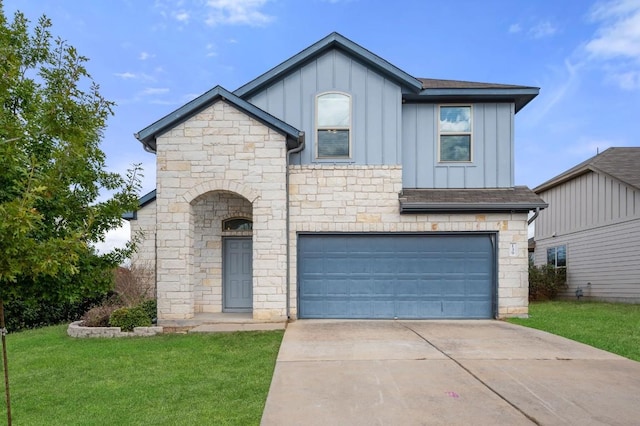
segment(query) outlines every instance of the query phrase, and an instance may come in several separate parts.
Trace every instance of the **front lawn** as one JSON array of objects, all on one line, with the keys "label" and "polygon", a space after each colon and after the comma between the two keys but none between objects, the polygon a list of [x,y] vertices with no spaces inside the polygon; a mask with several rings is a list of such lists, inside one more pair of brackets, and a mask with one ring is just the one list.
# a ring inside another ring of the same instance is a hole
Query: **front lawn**
[{"label": "front lawn", "polygon": [[[100,339],[74,339],[66,336],[66,326],[57,326],[7,335],[13,423],[23,425],[130,425],[259,424],[264,407],[283,331],[220,334],[171,334],[140,338]],[[3,400],[0,421],[7,417]]]},{"label": "front lawn", "polygon": [[590,345],[640,362],[640,304],[628,304],[597,302],[555,301],[551,302],[536,302],[529,304],[529,319],[508,319],[512,323],[542,330]]}]

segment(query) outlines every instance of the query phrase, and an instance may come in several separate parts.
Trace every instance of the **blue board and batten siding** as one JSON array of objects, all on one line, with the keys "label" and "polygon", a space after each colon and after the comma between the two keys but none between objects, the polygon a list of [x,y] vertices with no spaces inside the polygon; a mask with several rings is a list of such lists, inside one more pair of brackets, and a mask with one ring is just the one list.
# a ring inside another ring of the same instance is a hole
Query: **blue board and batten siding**
[{"label": "blue board and batten siding", "polygon": [[[321,162],[346,162],[361,165],[403,165],[403,187],[408,188],[481,188],[512,187],[514,183],[514,105],[510,103],[473,103],[472,134],[473,161],[469,163],[438,163],[438,104],[402,104],[402,87],[338,50],[331,50],[293,71],[285,77],[249,98],[249,102],[306,133],[306,149],[292,157],[292,164],[309,164]],[[328,91],[337,91],[349,94],[352,100],[352,117],[351,138],[352,158],[348,160],[316,160],[315,101],[317,94]]]},{"label": "blue board and batten siding", "polygon": [[407,104],[403,105],[403,188],[485,188],[512,187],[514,183],[514,130],[514,104],[482,103],[472,105],[472,163],[438,163],[438,104]]},{"label": "blue board and batten siding", "polygon": [[495,236],[491,234],[300,234],[298,238],[298,296],[299,318],[369,318],[386,319],[493,318],[495,314],[496,280],[495,265]]},{"label": "blue board and batten siding", "polygon": [[328,91],[339,91],[351,95],[352,103],[352,163],[363,165],[370,164],[383,164],[392,165],[401,164],[401,110],[402,98],[401,87],[394,82],[367,68],[357,61],[337,50],[332,50],[299,68],[281,80],[248,99],[249,102],[297,128],[305,131],[307,147],[303,152],[294,156],[291,162],[295,164],[310,164],[317,161],[315,157],[315,98],[320,93]]}]

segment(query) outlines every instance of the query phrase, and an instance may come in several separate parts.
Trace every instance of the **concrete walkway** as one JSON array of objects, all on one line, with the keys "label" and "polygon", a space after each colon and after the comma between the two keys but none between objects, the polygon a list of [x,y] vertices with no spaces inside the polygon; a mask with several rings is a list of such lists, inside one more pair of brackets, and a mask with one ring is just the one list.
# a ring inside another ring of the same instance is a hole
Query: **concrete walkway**
[{"label": "concrete walkway", "polygon": [[547,333],[498,321],[369,321],[301,320],[288,325],[279,354],[261,425],[529,425],[533,424],[552,425],[563,424],[586,425],[640,425],[640,363]]}]

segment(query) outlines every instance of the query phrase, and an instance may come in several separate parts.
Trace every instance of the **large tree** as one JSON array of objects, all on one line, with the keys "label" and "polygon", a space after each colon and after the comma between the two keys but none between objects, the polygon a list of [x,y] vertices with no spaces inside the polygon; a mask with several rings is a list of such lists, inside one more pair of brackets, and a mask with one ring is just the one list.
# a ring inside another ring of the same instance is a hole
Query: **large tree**
[{"label": "large tree", "polygon": [[[0,320],[4,344],[4,326],[3,303],[15,298],[56,301],[81,297],[105,286],[108,280],[98,279],[115,266],[129,253],[125,248],[98,256],[92,245],[104,239],[105,232],[120,225],[122,213],[136,208],[139,186],[139,169],[135,165],[126,177],[106,171],[105,156],[99,145],[114,104],[104,98],[85,67],[88,60],[62,39],[51,37],[51,21],[43,16],[30,29],[30,22],[18,11],[10,22],[6,17],[0,0]],[[106,201],[103,194],[110,194]]]}]

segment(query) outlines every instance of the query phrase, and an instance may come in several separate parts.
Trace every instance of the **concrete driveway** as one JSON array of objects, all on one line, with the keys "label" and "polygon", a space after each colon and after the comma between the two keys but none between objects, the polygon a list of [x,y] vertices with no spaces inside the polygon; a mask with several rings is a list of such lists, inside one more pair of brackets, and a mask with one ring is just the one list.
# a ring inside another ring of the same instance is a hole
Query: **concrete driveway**
[{"label": "concrete driveway", "polygon": [[640,363],[566,339],[543,332],[498,321],[370,321],[300,320],[290,324],[285,332],[261,425],[529,425],[533,424],[618,425],[640,425]]}]

